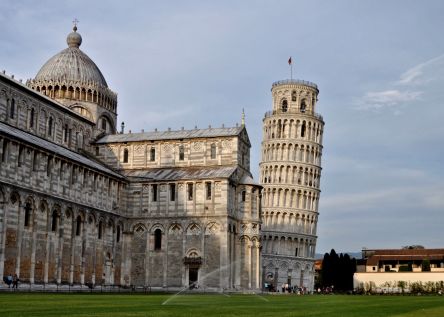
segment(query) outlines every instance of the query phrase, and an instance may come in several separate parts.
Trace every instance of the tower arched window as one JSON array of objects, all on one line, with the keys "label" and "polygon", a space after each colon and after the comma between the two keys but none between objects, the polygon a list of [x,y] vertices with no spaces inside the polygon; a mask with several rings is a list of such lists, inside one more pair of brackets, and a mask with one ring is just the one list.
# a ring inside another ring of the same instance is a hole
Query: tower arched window
[{"label": "tower arched window", "polygon": [[181,145],[179,147],[179,160],[182,161],[184,160],[184,156],[185,154],[184,147],[185,146]]},{"label": "tower arched window", "polygon": [[297,97],[297,92],[296,91],[292,91],[292,101],[296,101]]},{"label": "tower arched window", "polygon": [[161,250],[162,242],[162,233],[161,229],[156,229],[154,232],[154,250],[160,251]]},{"label": "tower arched window", "polygon": [[281,107],[282,112],[287,112],[288,108],[288,103],[286,99],[285,98],[282,102],[282,109]]},{"label": "tower arched window", "polygon": [[305,121],[304,121],[301,127],[301,137],[304,137],[305,135],[306,129],[306,125]]},{"label": "tower arched window", "polygon": [[300,112],[305,113],[307,107],[306,102],[306,100],[304,100],[306,99],[302,100],[300,108]]},{"label": "tower arched window", "polygon": [[216,157],[216,146],[213,142],[213,144],[211,144],[211,151],[210,149],[211,155],[211,159],[215,159]]},{"label": "tower arched window", "polygon": [[124,163],[128,163],[128,159],[129,155],[128,149],[124,149],[123,162]]},{"label": "tower arched window", "polygon": [[150,153],[150,161],[155,161],[156,153],[156,152],[155,148],[151,148]]}]

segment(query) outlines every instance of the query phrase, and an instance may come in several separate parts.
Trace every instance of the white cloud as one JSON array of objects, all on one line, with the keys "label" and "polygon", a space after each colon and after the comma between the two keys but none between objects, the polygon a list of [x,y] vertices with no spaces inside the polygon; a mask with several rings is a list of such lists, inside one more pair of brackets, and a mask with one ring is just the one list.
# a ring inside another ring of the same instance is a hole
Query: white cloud
[{"label": "white cloud", "polygon": [[[444,76],[444,54],[443,54],[419,64],[409,69],[400,75],[400,79],[389,86],[398,87],[381,91],[367,92],[355,102],[356,109],[361,110],[370,110],[377,111],[382,109],[392,107],[394,115],[399,115],[402,113],[398,107],[419,99],[424,92],[423,90],[414,89],[413,87],[422,86],[424,90],[426,88],[425,84],[438,79]],[[405,88],[401,90],[400,86],[404,86]]]},{"label": "white cloud", "polygon": [[402,74],[401,75],[399,80],[397,84],[405,85],[410,84],[421,84],[426,82],[430,79],[421,78],[425,72],[427,67],[437,63],[444,60],[444,54],[441,55],[419,64],[411,68]]},{"label": "white cloud", "polygon": [[395,90],[388,90],[376,92],[367,92],[360,100],[356,102],[357,109],[362,110],[377,110],[383,108],[392,107],[419,99],[422,93],[421,91],[404,91],[393,89]]}]

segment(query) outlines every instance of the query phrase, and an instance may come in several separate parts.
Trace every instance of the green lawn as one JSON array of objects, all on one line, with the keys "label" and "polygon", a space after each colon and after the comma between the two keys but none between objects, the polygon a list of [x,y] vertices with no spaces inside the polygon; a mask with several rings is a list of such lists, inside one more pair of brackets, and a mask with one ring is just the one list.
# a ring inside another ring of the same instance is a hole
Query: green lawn
[{"label": "green lawn", "polygon": [[1,293],[0,298],[0,316],[64,316],[176,316],[253,316],[257,317],[276,316],[282,317],[297,316],[310,316],[345,317],[349,316],[370,317],[385,316],[408,317],[444,317],[444,296],[346,296],[336,295],[318,296],[272,295],[268,296],[250,295],[184,295],[174,296],[162,294],[139,295],[89,294],[51,294]]}]

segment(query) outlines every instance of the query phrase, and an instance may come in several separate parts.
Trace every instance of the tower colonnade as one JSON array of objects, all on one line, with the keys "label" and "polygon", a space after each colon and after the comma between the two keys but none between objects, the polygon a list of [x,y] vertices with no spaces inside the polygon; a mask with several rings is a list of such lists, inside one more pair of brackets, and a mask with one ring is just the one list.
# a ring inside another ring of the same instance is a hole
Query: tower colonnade
[{"label": "tower colonnade", "polygon": [[316,242],[316,230],[318,218],[318,207],[320,192],[321,162],[322,154],[322,141],[324,122],[322,116],[315,112],[319,91],[316,84],[299,80],[285,80],[273,83],[272,87],[273,109],[265,114],[263,121],[262,159],[260,165],[260,181],[263,187],[262,197],[263,213],[262,211],[263,269],[264,281],[279,289],[283,283],[312,290],[314,285],[314,261]]}]

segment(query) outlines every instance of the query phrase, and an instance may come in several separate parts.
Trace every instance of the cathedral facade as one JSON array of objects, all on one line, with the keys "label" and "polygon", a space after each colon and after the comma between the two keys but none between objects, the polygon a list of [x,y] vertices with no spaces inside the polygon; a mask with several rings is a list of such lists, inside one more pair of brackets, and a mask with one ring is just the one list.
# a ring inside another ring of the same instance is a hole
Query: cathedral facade
[{"label": "cathedral facade", "polygon": [[5,74],[0,75],[0,277],[16,273],[22,282],[32,285],[65,285],[76,286],[113,285],[169,289],[191,287],[219,290],[253,290],[261,288],[261,186],[253,180],[250,170],[250,142],[245,126],[171,131],[156,131],[136,133],[117,133],[117,95],[109,87],[99,68],[80,48],[82,39],[75,26],[67,39],[68,47],[47,61],[35,77],[24,84]]}]

